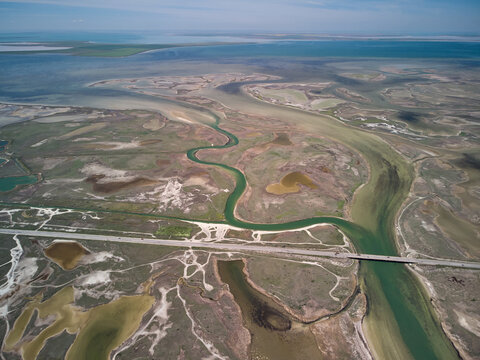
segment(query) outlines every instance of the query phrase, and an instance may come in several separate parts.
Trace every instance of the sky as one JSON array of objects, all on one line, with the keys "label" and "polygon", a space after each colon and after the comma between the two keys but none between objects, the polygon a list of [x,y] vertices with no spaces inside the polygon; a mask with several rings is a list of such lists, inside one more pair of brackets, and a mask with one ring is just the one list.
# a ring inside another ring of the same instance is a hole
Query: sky
[{"label": "sky", "polygon": [[143,31],[190,32],[255,33],[290,33],[408,35],[480,35],[480,0],[278,0],[30,0],[4,1],[0,0],[0,32],[55,31]]}]

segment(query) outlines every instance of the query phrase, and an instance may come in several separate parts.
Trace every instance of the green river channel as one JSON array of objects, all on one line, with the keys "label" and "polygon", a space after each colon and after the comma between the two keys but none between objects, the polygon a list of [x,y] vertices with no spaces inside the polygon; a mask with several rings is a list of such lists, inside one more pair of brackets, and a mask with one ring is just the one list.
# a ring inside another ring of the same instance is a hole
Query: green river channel
[{"label": "green river channel", "polygon": [[[198,147],[188,150],[187,155],[190,160],[201,164],[219,167],[231,173],[235,179],[235,187],[227,199],[224,214],[227,223],[236,227],[255,230],[279,231],[303,228],[312,225],[323,223],[333,224],[343,231],[353,243],[358,252],[369,254],[397,255],[394,233],[395,216],[408,193],[414,175],[412,167],[382,141],[374,135],[358,130],[351,129],[332,118],[312,114],[275,105],[260,104],[242,99],[238,100],[242,106],[257,106],[256,110],[268,111],[278,117],[302,116],[306,123],[321,125],[321,131],[333,139],[341,142],[362,154],[368,161],[371,170],[369,182],[358,192],[352,207],[352,222],[336,217],[315,217],[289,222],[274,224],[251,223],[237,218],[235,214],[235,206],[245,190],[247,182],[243,173],[236,168],[223,164],[202,160],[197,157],[199,151],[233,147],[239,143],[238,137],[220,127],[220,117],[214,113],[190,104],[163,99],[162,102],[179,105],[214,116],[215,122],[205,124],[227,137],[228,141],[222,145]],[[450,341],[441,328],[439,320],[430,303],[429,297],[416,277],[403,264],[368,261],[361,261],[359,273],[360,285],[368,300],[368,309],[364,327],[369,342],[379,359],[458,359],[459,355]],[[255,292],[247,291],[245,283],[239,280],[242,276],[242,266],[237,263],[230,265],[218,265],[224,269],[222,277],[231,279],[237,288],[231,290],[241,297],[245,306],[254,306],[243,300],[257,301],[259,295]],[[0,191],[7,191],[16,186],[10,178],[5,178],[0,186]],[[270,348],[276,347],[276,334],[270,339],[262,337],[266,341],[272,341]],[[293,349],[307,340],[303,339],[289,343]]]},{"label": "green river channel", "polygon": [[[441,327],[437,316],[432,307],[428,296],[420,283],[405,265],[393,263],[362,261],[359,274],[361,287],[368,300],[368,307],[366,327],[367,336],[379,359],[403,359],[407,357],[424,360],[431,359],[458,359],[459,355]],[[379,150],[379,154],[382,158],[384,170],[377,176],[371,176],[370,182],[374,181],[374,199],[370,199],[370,209],[359,201],[354,202],[352,213],[355,220],[355,213],[370,211],[374,217],[375,227],[368,223],[365,227],[337,217],[316,217],[276,224],[262,224],[243,221],[236,217],[234,211],[237,202],[246,188],[246,178],[242,172],[228,165],[202,160],[197,157],[199,151],[209,149],[221,149],[236,146],[239,142],[238,137],[219,127],[220,119],[216,114],[209,112],[217,121],[209,126],[228,137],[228,141],[223,145],[198,147],[191,149],[187,152],[188,159],[198,163],[220,167],[234,175],[236,182],[234,190],[228,197],[224,213],[225,219],[230,225],[246,229],[278,231],[301,228],[320,223],[330,223],[341,229],[351,240],[359,253],[391,255],[397,255],[393,231],[395,215],[409,190],[413,176],[411,171],[407,171],[411,176],[400,176],[397,167],[385,160]],[[238,269],[227,276],[238,278]]]}]

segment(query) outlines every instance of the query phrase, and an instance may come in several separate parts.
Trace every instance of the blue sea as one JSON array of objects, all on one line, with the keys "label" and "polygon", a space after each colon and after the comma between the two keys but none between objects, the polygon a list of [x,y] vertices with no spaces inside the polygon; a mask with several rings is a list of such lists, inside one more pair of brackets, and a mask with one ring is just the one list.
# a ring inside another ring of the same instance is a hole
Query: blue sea
[{"label": "blue sea", "polygon": [[[387,60],[430,61],[476,67],[480,64],[480,42],[468,41],[369,40],[355,40],[289,41],[279,40],[266,42],[263,38],[260,42],[250,39],[248,43],[240,43],[225,45],[188,46],[152,51],[123,58],[102,58],[73,56],[65,54],[44,53],[16,54],[0,53],[0,101],[36,102],[45,100],[41,96],[55,94],[69,96],[90,90],[84,86],[88,83],[105,79],[173,74],[180,64],[194,70],[198,63],[209,64],[212,72],[217,70],[216,64],[248,65],[256,67],[259,71],[272,72],[276,68],[296,66],[299,72],[303,63],[321,63],[326,60],[333,61]],[[140,35],[136,34],[95,33],[39,34],[0,34],[0,41],[59,41],[74,40],[116,43],[140,43],[155,39],[155,34]],[[161,44],[175,41],[186,43],[185,36],[157,35],[156,40]],[[191,42],[202,40],[209,42],[220,40],[211,36],[200,36]]]}]

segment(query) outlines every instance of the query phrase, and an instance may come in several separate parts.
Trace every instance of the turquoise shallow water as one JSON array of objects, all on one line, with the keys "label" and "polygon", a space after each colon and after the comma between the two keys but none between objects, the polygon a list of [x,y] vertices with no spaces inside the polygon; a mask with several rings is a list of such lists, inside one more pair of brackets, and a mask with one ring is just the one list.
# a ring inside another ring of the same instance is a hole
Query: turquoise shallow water
[{"label": "turquoise shallow water", "polygon": [[97,89],[85,89],[84,84],[105,79],[138,76],[162,75],[163,70],[154,64],[170,63],[175,65],[181,62],[204,61],[214,64],[236,63],[263,67],[267,70],[277,67],[279,61],[301,65],[303,61],[312,63],[324,61],[325,58],[347,59],[356,60],[365,58],[374,59],[406,59],[410,60],[431,59],[442,61],[449,58],[449,63],[457,63],[463,66],[477,66],[480,61],[480,43],[473,42],[395,41],[380,40],[354,41],[283,41],[267,43],[172,48],[140,54],[124,58],[101,58],[73,56],[49,53],[39,54],[23,54],[19,55],[0,53],[0,99],[12,101],[42,101],[42,96],[51,95],[73,96],[80,93],[100,93],[113,96],[115,92]]},{"label": "turquoise shallow water", "polygon": [[[263,67],[268,70],[270,65],[281,62],[301,67],[304,60],[321,63],[326,57],[353,60],[363,58],[412,60],[435,59],[475,67],[480,63],[480,44],[474,43],[395,41],[312,41],[292,42],[277,42],[277,43],[170,49],[116,59],[90,58],[51,54],[14,55],[0,54],[0,99],[22,102],[41,102],[47,99],[61,102],[61,96],[69,97],[73,101],[78,94],[110,96],[114,99],[119,93],[115,91],[85,88],[83,84],[109,78],[161,75],[155,65],[163,63],[172,64],[197,60],[220,63],[230,62]],[[446,338],[440,348],[432,341],[433,335],[442,339],[442,332],[430,309],[421,312],[415,311],[416,304],[428,303],[418,283],[402,264],[362,263],[362,274],[371,303],[375,304],[377,294],[369,289],[369,284],[375,282],[386,300],[400,329],[404,341],[415,359],[453,358],[451,345]],[[234,174],[236,181],[236,187],[227,200],[225,214],[228,223],[240,227],[259,230],[281,230],[292,229],[324,222],[337,225],[350,237],[360,252],[391,255],[396,253],[392,238],[394,209],[386,208],[383,218],[379,219],[377,233],[372,233],[353,223],[334,217],[319,217],[278,224],[258,224],[245,222],[235,218],[233,208],[246,187],[246,180],[241,172],[229,166],[198,160],[195,155],[200,148],[189,150],[187,155],[191,160],[209,165],[220,166]],[[12,190],[16,184],[31,183],[32,177],[26,176],[16,178],[0,179],[0,191]],[[239,142],[236,137],[220,128],[218,122],[212,128],[230,137],[228,143],[214,148],[235,146]],[[388,199],[389,188],[385,188],[383,199]]]},{"label": "turquoise shallow water", "polygon": [[0,178],[0,192],[3,192],[13,190],[16,186],[20,185],[33,184],[37,182],[37,176],[33,175],[28,175],[24,176],[10,177]]},{"label": "turquoise shallow water", "polygon": [[[360,277],[364,285],[371,312],[380,312],[376,316],[382,316],[385,305],[380,304],[384,297],[398,326],[402,337],[413,358],[422,360],[449,359],[457,359],[458,355],[449,340],[445,335],[432,309],[428,306],[429,301],[425,292],[419,283],[403,264],[376,262],[362,262]],[[393,232],[394,223],[393,219],[398,208],[393,202],[393,194],[400,190],[402,186],[409,188],[410,184],[404,184],[394,183],[388,173],[383,186],[378,188],[378,205],[384,207],[385,211],[381,212],[376,231],[372,232],[358,225],[340,218],[330,217],[316,217],[275,224],[267,224],[246,222],[235,217],[234,211],[237,202],[245,190],[246,186],[246,179],[242,172],[232,167],[222,164],[201,160],[197,156],[198,151],[204,149],[233,147],[239,143],[238,138],[220,127],[218,115],[210,114],[215,117],[216,121],[211,127],[229,138],[226,144],[212,147],[207,146],[190,149],[187,153],[189,159],[198,163],[221,167],[231,172],[235,176],[236,184],[235,188],[228,198],[224,212],[225,218],[230,225],[248,229],[276,231],[294,229],[322,223],[328,223],[338,226],[352,241],[358,252],[372,254],[396,255]],[[424,309],[419,311],[418,306]]]},{"label": "turquoise shallow water", "polygon": [[[20,185],[33,184],[37,182],[38,180],[37,176],[33,175],[16,176],[6,177],[2,177],[2,169],[0,166],[0,192],[4,192],[9,191],[15,189],[16,186]],[[8,144],[8,140],[0,140],[0,152],[4,151]],[[6,159],[0,158],[0,165],[6,162]]]},{"label": "turquoise shallow water", "polygon": [[223,58],[248,57],[301,57],[310,58],[314,57],[347,58],[393,58],[416,59],[471,59],[480,58],[480,43],[474,42],[446,42],[424,41],[356,40],[344,40],[340,41],[282,41],[271,43],[224,45],[220,46],[212,46],[196,48],[179,48],[158,52],[153,52],[148,55],[160,59],[169,56],[175,56],[179,58],[212,58],[219,57]]},{"label": "turquoise shallow water", "polygon": [[[0,140],[0,152],[4,151],[8,143],[8,141],[4,140]],[[0,162],[1,164],[1,160]]]}]

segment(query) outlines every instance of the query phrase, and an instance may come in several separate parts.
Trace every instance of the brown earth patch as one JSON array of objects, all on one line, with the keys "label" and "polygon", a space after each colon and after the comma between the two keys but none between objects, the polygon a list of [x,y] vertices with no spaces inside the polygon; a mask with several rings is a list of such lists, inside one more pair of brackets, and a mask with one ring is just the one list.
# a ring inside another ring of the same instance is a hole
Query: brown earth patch
[{"label": "brown earth patch", "polygon": [[129,181],[115,181],[102,183],[98,182],[106,176],[104,175],[93,175],[88,177],[85,181],[89,183],[93,184],[93,191],[101,193],[111,193],[116,192],[130,188],[136,187],[147,186],[151,185],[156,184],[156,181],[150,179],[144,178],[139,177]]},{"label": "brown earth patch", "polygon": [[292,143],[290,139],[289,140],[289,135],[286,133],[277,133],[275,139],[270,143],[277,145],[283,145],[285,146],[292,145]]},{"label": "brown earth patch", "polygon": [[159,159],[157,160],[156,161],[156,165],[159,167],[163,167],[171,164],[171,161],[169,160],[163,159]]},{"label": "brown earth patch", "polygon": [[156,144],[162,141],[159,139],[147,139],[149,140],[144,140],[140,142],[140,146],[144,146],[149,145]]},{"label": "brown earth patch", "polygon": [[250,230],[237,230],[229,229],[226,234],[226,237],[233,238],[250,240],[252,237],[252,231]]},{"label": "brown earth patch", "polygon": [[48,246],[44,251],[45,255],[56,263],[65,270],[71,270],[75,268],[83,256],[89,254],[88,250],[78,243],[73,241],[56,241]]}]

